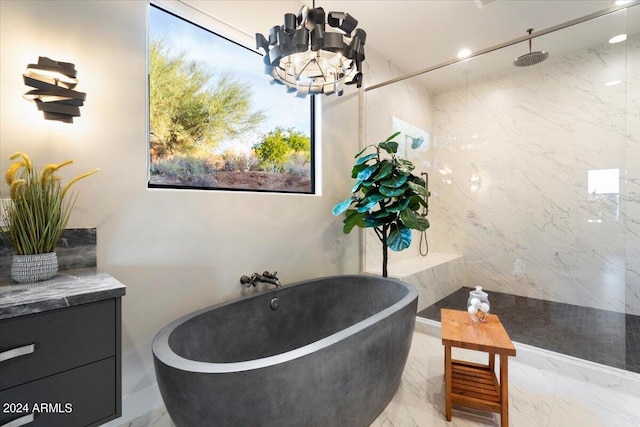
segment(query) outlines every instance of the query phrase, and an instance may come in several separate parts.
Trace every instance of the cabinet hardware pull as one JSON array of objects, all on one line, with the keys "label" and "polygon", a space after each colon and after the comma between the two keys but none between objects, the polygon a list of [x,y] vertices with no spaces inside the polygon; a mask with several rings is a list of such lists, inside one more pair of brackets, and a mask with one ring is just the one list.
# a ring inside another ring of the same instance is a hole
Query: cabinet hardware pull
[{"label": "cabinet hardware pull", "polygon": [[[31,344],[1,352],[0,353],[0,362],[2,362],[10,359],[29,354],[34,353],[35,349],[35,344]],[[1,427],[5,426],[0,426]]]},{"label": "cabinet hardware pull", "polygon": [[19,427],[33,422],[34,420],[34,413],[30,413],[32,414],[29,414],[9,422],[1,426],[0,427]]}]

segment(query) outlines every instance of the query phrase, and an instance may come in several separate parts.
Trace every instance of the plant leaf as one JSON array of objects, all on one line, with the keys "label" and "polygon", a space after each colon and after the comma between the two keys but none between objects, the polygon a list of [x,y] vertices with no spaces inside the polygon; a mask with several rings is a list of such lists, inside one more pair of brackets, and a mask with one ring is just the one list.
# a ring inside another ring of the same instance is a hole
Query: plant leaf
[{"label": "plant leaf", "polygon": [[420,216],[419,218],[424,221],[425,225],[423,230],[418,229],[420,230],[418,231],[422,231],[428,229],[430,226],[430,224],[427,218],[425,217]]},{"label": "plant leaf", "polygon": [[403,223],[406,227],[420,231],[426,230],[429,226],[429,222],[423,217],[416,214],[413,210],[409,209],[405,209],[400,212],[400,216]]},{"label": "plant leaf", "polygon": [[352,188],[351,189],[351,193],[355,193],[360,189],[362,185],[362,181],[356,181],[356,182]]},{"label": "plant leaf", "polygon": [[361,154],[369,148],[371,147],[375,147],[375,145],[373,144],[371,144],[365,147],[359,152],[354,156],[354,158],[358,158]]},{"label": "plant leaf", "polygon": [[422,196],[426,196],[427,195],[427,191],[424,187],[409,181],[410,182],[407,182],[408,187],[415,193]]},{"label": "plant leaf", "polygon": [[[369,216],[373,218],[379,219],[384,218],[390,218],[395,219],[398,213],[394,212],[389,212],[388,209],[386,210],[381,210],[377,212],[370,214]],[[386,222],[391,222],[391,220],[390,220]]]},{"label": "plant leaf", "polygon": [[386,224],[390,222],[389,221],[388,218],[377,218],[373,215],[367,215],[364,219],[364,221],[365,227],[370,228],[378,227]]},{"label": "plant leaf", "polygon": [[364,181],[368,179],[377,170],[379,165],[378,164],[374,164],[374,165],[369,166],[358,173],[357,177],[356,178],[360,181]]},{"label": "plant leaf", "polygon": [[348,198],[343,201],[336,204],[333,208],[332,212],[334,216],[337,216],[346,211],[349,207],[353,201],[352,197]]},{"label": "plant leaf", "polygon": [[357,210],[357,212],[362,213],[368,213],[370,209],[374,207],[375,206],[377,202],[373,201],[370,201],[365,204],[360,206]]},{"label": "plant leaf", "polygon": [[411,198],[404,198],[385,209],[388,211],[391,212],[399,212],[405,209],[409,204],[411,200]]},{"label": "plant leaf", "polygon": [[358,160],[356,161],[356,165],[360,165],[372,159],[377,157],[377,153],[374,153],[358,158]]},{"label": "plant leaf", "polygon": [[421,205],[427,207],[428,207],[425,202],[424,198],[418,195],[414,195],[416,196],[411,197],[411,201],[408,206],[408,208],[414,211],[416,211],[421,208],[420,207]]},{"label": "plant leaf", "polygon": [[396,136],[400,135],[401,132],[399,131],[397,132],[396,132],[385,140],[385,142],[387,142],[393,140]]},{"label": "plant leaf", "polygon": [[396,188],[402,186],[407,180],[408,176],[406,175],[400,175],[398,176],[393,176],[380,182],[381,185],[387,187],[392,188]]},{"label": "plant leaf", "polygon": [[344,227],[343,225],[343,230],[344,234],[348,234],[355,226],[361,227],[365,227],[364,218],[367,214],[365,213],[359,213],[355,210],[348,209],[345,218],[343,221]]},{"label": "plant leaf", "polygon": [[404,227],[393,227],[388,237],[387,241],[389,248],[395,251],[401,251],[409,247],[411,243],[411,229]]},{"label": "plant leaf", "polygon": [[399,158],[397,158],[393,160],[396,162],[397,168],[397,169],[401,174],[406,175],[410,175],[413,170],[415,169],[415,165],[410,161],[405,159]]},{"label": "plant leaf", "polygon": [[392,173],[393,168],[393,164],[390,162],[386,160],[385,160],[380,163],[382,165],[380,169],[373,178],[373,180],[379,180],[388,176]]},{"label": "plant leaf", "polygon": [[425,181],[425,180],[415,175],[411,175],[408,179],[408,180],[424,187],[426,182]]},{"label": "plant leaf", "polygon": [[379,190],[381,194],[382,194],[388,197],[396,197],[404,193],[407,189],[406,187],[395,188],[391,188],[382,186]]},{"label": "plant leaf", "polygon": [[354,167],[352,169],[351,177],[355,179],[356,178],[358,173],[370,165],[363,164],[359,164],[361,165],[354,165]]},{"label": "plant leaf", "polygon": [[391,154],[395,154],[397,151],[398,147],[398,143],[394,141],[387,141],[379,144],[379,147],[384,150],[388,153]]},{"label": "plant leaf", "polygon": [[374,193],[372,192],[371,194],[364,197],[361,202],[361,206],[356,210],[360,213],[367,212],[377,204],[381,200],[386,197],[381,194],[376,192]]}]

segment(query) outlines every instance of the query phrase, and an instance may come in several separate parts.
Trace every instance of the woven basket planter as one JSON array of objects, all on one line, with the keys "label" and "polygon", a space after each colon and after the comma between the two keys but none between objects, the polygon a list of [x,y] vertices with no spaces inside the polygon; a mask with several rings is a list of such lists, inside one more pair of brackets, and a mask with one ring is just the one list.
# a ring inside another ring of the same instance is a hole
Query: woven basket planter
[{"label": "woven basket planter", "polygon": [[57,252],[49,252],[51,253],[26,255],[13,255],[11,266],[11,278],[19,283],[32,283],[47,280],[55,276],[58,270]]}]

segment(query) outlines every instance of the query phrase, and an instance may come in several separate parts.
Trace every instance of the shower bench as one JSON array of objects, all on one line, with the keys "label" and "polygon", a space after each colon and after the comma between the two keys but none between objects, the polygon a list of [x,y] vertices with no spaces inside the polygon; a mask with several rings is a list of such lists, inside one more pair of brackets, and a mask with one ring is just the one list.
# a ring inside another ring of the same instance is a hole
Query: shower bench
[{"label": "shower bench", "polygon": [[[516,350],[502,324],[496,315],[489,315],[486,322],[474,322],[466,311],[441,309],[441,324],[442,342],[445,347],[445,383],[446,417],[447,421],[451,421],[452,403],[477,409],[500,413],[501,417],[501,427],[508,427],[508,356],[515,356]],[[488,365],[480,364],[452,359],[451,354],[452,347],[456,347],[489,353]],[[495,354],[500,354],[500,382],[495,373]]]}]

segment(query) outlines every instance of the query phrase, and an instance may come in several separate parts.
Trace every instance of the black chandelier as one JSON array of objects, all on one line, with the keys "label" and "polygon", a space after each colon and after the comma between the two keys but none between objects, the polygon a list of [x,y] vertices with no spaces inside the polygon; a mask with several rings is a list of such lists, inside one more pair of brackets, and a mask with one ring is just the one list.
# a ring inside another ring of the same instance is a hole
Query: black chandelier
[{"label": "black chandelier", "polygon": [[86,98],[86,93],[73,90],[78,83],[77,72],[73,63],[57,61],[44,57],[39,57],[37,64],[29,64],[26,71],[23,75],[24,83],[34,88],[23,95],[25,98],[35,102],[38,110],[43,111],[45,119],[61,121],[67,123],[73,123],[73,117],[80,117],[80,107]]},{"label": "black chandelier", "polygon": [[[329,12],[325,19],[325,12],[323,8],[310,8],[304,5],[297,15],[290,13],[284,14],[284,25],[271,27],[268,39],[260,33],[256,33],[256,47],[264,50],[265,73],[271,75],[276,83],[283,84],[300,97],[323,93],[327,95],[335,93],[339,96],[343,94],[344,84],[355,84],[360,88],[362,83],[362,63],[365,58],[364,47],[366,39],[366,31],[357,28],[358,21],[347,13],[339,12]],[[326,24],[339,31],[327,31]]]}]

